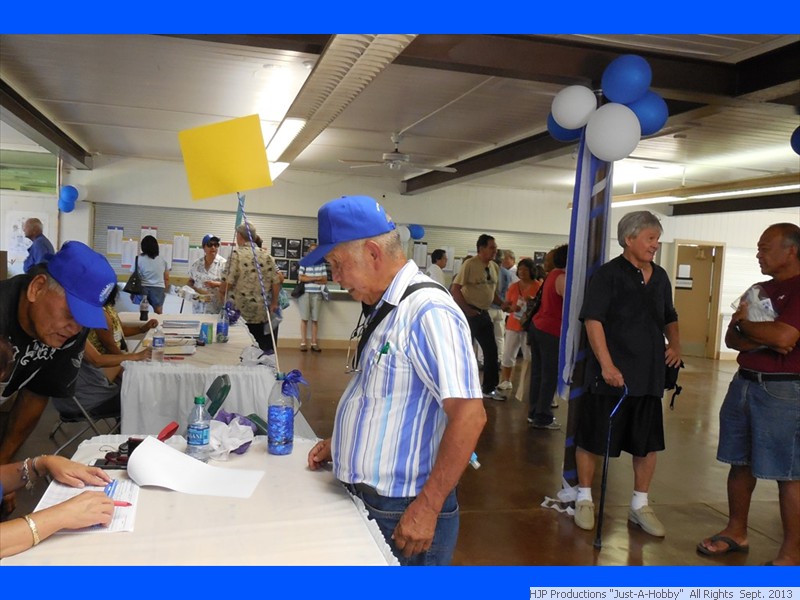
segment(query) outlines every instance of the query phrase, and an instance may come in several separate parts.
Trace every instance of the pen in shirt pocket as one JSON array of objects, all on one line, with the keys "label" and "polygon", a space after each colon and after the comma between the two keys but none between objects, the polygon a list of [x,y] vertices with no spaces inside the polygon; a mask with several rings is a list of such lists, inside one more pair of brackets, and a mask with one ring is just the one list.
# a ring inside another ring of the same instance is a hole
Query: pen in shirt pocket
[{"label": "pen in shirt pocket", "polygon": [[383,355],[390,354],[394,354],[394,350],[390,342],[386,342],[380,349],[376,359],[376,363],[379,363]]}]

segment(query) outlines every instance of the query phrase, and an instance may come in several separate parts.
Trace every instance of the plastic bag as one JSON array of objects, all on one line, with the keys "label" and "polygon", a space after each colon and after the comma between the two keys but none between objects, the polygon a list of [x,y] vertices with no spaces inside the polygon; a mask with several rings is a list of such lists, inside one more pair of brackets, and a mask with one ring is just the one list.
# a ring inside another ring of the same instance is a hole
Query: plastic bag
[{"label": "plastic bag", "polygon": [[771,300],[760,285],[754,284],[742,295],[738,301],[733,304],[733,308],[737,309],[742,302],[745,302],[747,306],[747,320],[755,322],[764,322],[773,321],[778,317],[777,313],[774,309]]},{"label": "plastic bag", "polygon": [[248,450],[255,436],[256,426],[247,418],[236,413],[229,413],[220,409],[210,423],[210,438],[209,442],[211,449],[209,457],[218,460],[227,460],[230,453],[243,454]]}]

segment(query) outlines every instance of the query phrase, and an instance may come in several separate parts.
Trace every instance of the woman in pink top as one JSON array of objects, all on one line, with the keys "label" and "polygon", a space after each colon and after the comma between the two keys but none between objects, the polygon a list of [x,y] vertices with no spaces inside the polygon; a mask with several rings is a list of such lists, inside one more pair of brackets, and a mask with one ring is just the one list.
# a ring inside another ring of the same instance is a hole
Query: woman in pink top
[{"label": "woman in pink top", "polygon": [[555,430],[560,429],[560,425],[555,419],[552,412],[557,384],[559,347],[565,282],[565,269],[569,247],[565,244],[550,251],[545,259],[545,270],[550,269],[544,283],[541,306],[532,321],[529,338],[531,342],[531,356],[530,399],[528,421],[534,428]]}]

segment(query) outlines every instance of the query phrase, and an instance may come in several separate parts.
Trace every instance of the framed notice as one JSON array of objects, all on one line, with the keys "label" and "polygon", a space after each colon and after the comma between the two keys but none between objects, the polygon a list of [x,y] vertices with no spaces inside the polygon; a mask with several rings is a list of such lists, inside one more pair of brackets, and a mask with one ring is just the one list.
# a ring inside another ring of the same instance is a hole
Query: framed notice
[{"label": "framed notice", "polygon": [[286,258],[290,259],[297,260],[301,258],[301,239],[288,239],[286,249]]},{"label": "framed notice", "polygon": [[286,278],[288,275],[289,261],[286,259],[275,259],[276,268],[283,273]]},{"label": "framed notice", "polygon": [[289,273],[287,279],[295,281],[298,279],[299,262],[292,259],[289,263]]},{"label": "framed notice", "polygon": [[533,261],[535,266],[536,265],[543,265],[544,260],[546,253],[544,252],[540,252],[536,251],[538,252],[534,252]]},{"label": "framed notice", "polygon": [[309,250],[309,247],[314,244],[317,244],[317,238],[311,238],[303,237],[302,240],[302,256],[305,256]]},{"label": "framed notice", "polygon": [[271,255],[275,258],[286,258],[286,238],[281,238],[271,237]]}]

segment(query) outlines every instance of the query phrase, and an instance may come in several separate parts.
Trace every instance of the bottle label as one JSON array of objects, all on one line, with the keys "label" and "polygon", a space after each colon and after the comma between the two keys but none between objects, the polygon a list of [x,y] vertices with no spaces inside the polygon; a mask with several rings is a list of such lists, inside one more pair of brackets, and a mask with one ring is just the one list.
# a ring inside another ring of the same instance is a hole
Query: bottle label
[{"label": "bottle label", "polygon": [[163,337],[155,337],[153,338],[153,342],[152,344],[154,349],[162,349],[165,345],[165,338]]},{"label": "bottle label", "polygon": [[210,440],[210,429],[208,425],[202,426],[198,424],[190,424],[187,429],[187,444],[193,446],[199,446],[208,445]]}]

